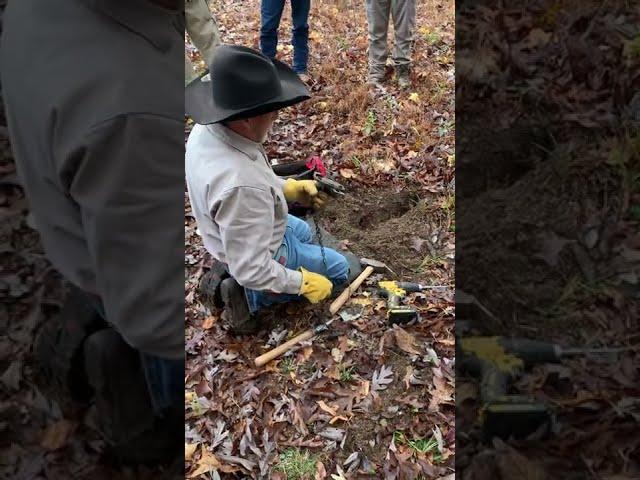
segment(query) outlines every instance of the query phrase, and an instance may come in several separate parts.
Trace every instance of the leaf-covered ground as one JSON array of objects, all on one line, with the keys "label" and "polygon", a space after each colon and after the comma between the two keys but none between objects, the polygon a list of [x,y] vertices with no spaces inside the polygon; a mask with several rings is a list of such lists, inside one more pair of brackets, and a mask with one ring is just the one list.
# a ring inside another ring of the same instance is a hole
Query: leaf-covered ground
[{"label": "leaf-covered ground", "polygon": [[[352,315],[348,322],[338,317],[331,332],[302,345],[290,355],[257,369],[252,359],[293,335],[329,317],[325,305],[292,304],[273,310],[266,320],[266,329],[256,336],[238,337],[228,335],[219,319],[220,312],[202,305],[196,289],[200,278],[212,262],[203,247],[187,203],[185,222],[187,315],[186,320],[186,440],[187,476],[191,478],[337,479],[376,478],[405,479],[447,478],[453,474],[454,454],[453,297],[451,288],[410,295],[408,302],[421,311],[421,322],[401,328],[387,324],[384,299],[368,289],[381,277],[373,277],[342,310]],[[266,147],[272,161],[287,162],[319,155],[348,188],[348,196],[334,201],[321,216],[322,224],[356,254],[386,262],[401,278],[451,287],[453,279],[454,223],[453,177],[454,169],[454,1],[419,1],[411,88],[401,92],[391,79],[385,91],[374,92],[365,85],[367,58],[366,19],[364,1],[311,2],[310,65],[312,100],[283,112]],[[258,47],[260,1],[218,0],[210,5],[219,23],[224,42]],[[290,5],[286,5],[281,28],[280,57],[290,62]]]},{"label": "leaf-covered ground", "polygon": [[[557,430],[545,441],[535,436],[524,441],[483,445],[471,425],[477,412],[459,416],[458,473],[464,479],[484,480],[500,478],[625,479],[639,478],[640,428],[640,356],[638,352],[639,219],[640,128],[640,61],[639,12],[636,4],[618,2],[536,0],[515,5],[490,0],[482,2],[467,2],[457,21],[459,92],[455,102],[459,117],[458,142],[458,223],[456,275],[461,288],[475,296],[501,320],[497,325],[482,325],[491,334],[517,335],[583,347],[619,346],[631,348],[616,358],[589,357],[569,359],[561,365],[537,365],[516,382],[518,391],[545,401],[557,415]],[[459,405],[476,405],[478,395],[474,379],[457,377]]]}]

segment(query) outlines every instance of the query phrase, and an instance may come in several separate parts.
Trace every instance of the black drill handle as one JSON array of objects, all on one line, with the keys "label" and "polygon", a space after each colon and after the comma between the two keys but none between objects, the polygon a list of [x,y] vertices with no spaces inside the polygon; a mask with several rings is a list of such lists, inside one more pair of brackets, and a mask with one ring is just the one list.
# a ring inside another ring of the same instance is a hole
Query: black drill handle
[{"label": "black drill handle", "polygon": [[407,292],[419,292],[423,290],[422,285],[416,283],[406,282],[397,282],[397,286]]},{"label": "black drill handle", "polygon": [[561,350],[558,345],[552,343],[527,339],[515,338],[501,338],[500,343],[507,352],[523,360],[526,364],[551,363],[558,363],[561,359]]}]

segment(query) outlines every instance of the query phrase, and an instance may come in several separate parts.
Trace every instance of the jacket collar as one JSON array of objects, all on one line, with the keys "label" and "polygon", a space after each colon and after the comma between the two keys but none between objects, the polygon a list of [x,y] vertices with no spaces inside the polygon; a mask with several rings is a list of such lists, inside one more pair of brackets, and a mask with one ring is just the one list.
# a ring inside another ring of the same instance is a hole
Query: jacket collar
[{"label": "jacket collar", "polygon": [[[168,51],[175,40],[183,21],[183,9],[171,10],[163,8],[147,0],[79,0],[94,10],[109,17],[129,30],[143,37],[155,47],[163,52]],[[182,1],[178,3],[183,5]]]},{"label": "jacket collar", "polygon": [[207,129],[215,136],[222,141],[237,150],[243,153],[254,161],[258,160],[262,160],[268,163],[267,160],[266,154],[262,145],[242,136],[221,124],[214,124],[206,125]]}]

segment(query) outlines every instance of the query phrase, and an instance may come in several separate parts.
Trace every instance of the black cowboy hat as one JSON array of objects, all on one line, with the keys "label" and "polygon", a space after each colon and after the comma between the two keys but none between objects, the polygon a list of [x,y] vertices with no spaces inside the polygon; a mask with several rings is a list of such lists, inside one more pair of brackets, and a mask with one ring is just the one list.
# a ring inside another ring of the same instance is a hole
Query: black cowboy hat
[{"label": "black cowboy hat", "polygon": [[248,118],[284,108],[310,98],[308,89],[295,72],[285,64],[277,60],[272,60],[255,50],[244,46],[222,45],[216,48],[211,65],[212,76],[204,75],[187,84],[185,95],[185,111],[197,124],[210,124],[228,120]]}]

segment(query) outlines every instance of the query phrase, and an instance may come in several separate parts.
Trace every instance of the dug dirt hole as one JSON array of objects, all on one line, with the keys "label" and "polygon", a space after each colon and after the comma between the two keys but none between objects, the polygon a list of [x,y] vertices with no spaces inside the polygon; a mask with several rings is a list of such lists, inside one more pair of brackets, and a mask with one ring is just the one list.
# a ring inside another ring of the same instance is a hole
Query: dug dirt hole
[{"label": "dug dirt hole", "polygon": [[438,255],[439,245],[431,242],[444,229],[448,228],[440,207],[434,204],[433,199],[421,198],[419,187],[399,189],[388,187],[359,187],[352,189],[344,196],[333,199],[321,214],[320,220],[324,227],[338,239],[344,242],[344,246],[360,257],[368,257],[386,263],[400,276],[410,279],[417,279],[420,275],[425,258]]}]

